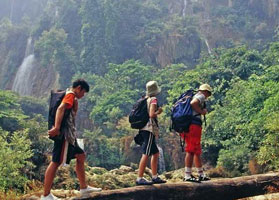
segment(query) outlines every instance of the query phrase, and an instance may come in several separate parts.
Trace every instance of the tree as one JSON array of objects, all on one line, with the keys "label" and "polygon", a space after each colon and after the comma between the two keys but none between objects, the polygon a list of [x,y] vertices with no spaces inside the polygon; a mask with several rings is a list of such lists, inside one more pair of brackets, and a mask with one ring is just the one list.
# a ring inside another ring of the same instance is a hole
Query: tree
[{"label": "tree", "polygon": [[31,142],[28,138],[27,130],[22,131],[14,132],[12,136],[9,136],[8,132],[4,131],[0,128],[0,141],[1,145],[0,148],[0,190],[6,191],[11,188],[15,188],[18,189],[23,190],[25,185],[28,181],[28,177],[26,176],[26,172],[27,172],[34,166],[29,160],[33,154],[30,146]]},{"label": "tree", "polygon": [[48,67],[53,65],[60,75],[60,79],[59,81],[61,85],[66,86],[70,85],[70,80],[74,73],[77,68],[77,63],[74,50],[66,43],[67,35],[63,29],[57,29],[53,28],[49,31],[44,31],[38,41],[35,42],[35,56],[38,57],[43,67]]}]

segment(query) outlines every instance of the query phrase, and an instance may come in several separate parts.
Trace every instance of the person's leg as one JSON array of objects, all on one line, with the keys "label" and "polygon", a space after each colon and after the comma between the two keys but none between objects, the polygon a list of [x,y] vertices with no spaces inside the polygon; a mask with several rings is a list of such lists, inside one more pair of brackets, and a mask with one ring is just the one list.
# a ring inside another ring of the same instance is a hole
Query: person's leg
[{"label": "person's leg", "polygon": [[197,171],[199,175],[199,181],[206,181],[210,180],[210,177],[209,177],[205,174],[203,169],[202,164],[201,154],[195,154],[194,159],[195,165],[197,169]]},{"label": "person's leg", "polygon": [[166,183],[166,181],[162,179],[158,176],[158,166],[159,152],[158,152],[154,154],[153,154],[151,158],[151,163],[152,177],[152,181],[155,185],[156,184]]},{"label": "person's leg", "polygon": [[76,159],[76,173],[79,180],[80,186],[80,191],[82,195],[88,193],[95,192],[99,192],[103,190],[100,188],[93,187],[89,186],[86,184],[85,169],[84,165],[86,156],[85,157],[85,153],[80,153],[75,155]]},{"label": "person's leg", "polygon": [[202,164],[201,155],[199,154],[195,154],[194,157],[194,161],[196,169],[197,168],[202,168]]},{"label": "person's leg", "polygon": [[76,154],[76,173],[80,183],[80,189],[84,189],[88,187],[87,186],[85,176],[85,169],[84,165],[85,159],[85,155],[84,153],[82,154]]},{"label": "person's leg", "polygon": [[50,192],[53,182],[56,172],[60,164],[55,162],[51,162],[48,167],[45,173],[44,188],[44,196],[48,196],[50,193]]},{"label": "person's leg", "polygon": [[150,181],[147,180],[143,177],[144,173],[148,160],[148,158],[149,156],[145,154],[142,154],[142,155],[139,165],[138,176],[136,181],[136,185],[152,185],[153,183],[154,182]]},{"label": "person's leg", "polygon": [[151,164],[152,176],[157,176],[158,161],[159,156],[159,152],[157,153],[152,155],[151,160]]},{"label": "person's leg", "polygon": [[189,152],[186,152],[185,159],[185,179],[191,178],[192,173],[192,169],[194,154]]},{"label": "person's leg", "polygon": [[185,159],[185,167],[192,168],[193,162],[194,154],[189,152],[186,152]]},{"label": "person's leg", "polygon": [[199,154],[195,154],[194,156],[194,160],[195,166],[199,175],[199,176],[203,176],[204,175],[202,165],[201,155]]},{"label": "person's leg", "polygon": [[140,178],[142,178],[146,167],[148,161],[148,157],[150,156],[143,154],[142,155],[139,165],[138,176]]}]

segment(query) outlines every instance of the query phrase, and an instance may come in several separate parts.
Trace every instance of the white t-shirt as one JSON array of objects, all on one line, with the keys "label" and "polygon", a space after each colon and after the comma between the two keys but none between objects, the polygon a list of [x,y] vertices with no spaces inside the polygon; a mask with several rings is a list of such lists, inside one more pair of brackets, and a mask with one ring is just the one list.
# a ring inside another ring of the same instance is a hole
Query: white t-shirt
[{"label": "white t-shirt", "polygon": [[[205,98],[204,94],[203,94],[200,92],[199,92],[193,96],[193,100],[196,99],[198,99],[200,103],[199,106],[202,110],[204,107],[205,102]],[[201,119],[201,114],[197,112],[193,109],[193,116],[197,117],[197,118]]]},{"label": "white t-shirt", "polygon": [[[150,109],[150,108],[152,104],[158,105],[157,104],[157,98],[155,97],[150,97],[152,98],[148,98],[147,100],[147,104],[148,114]],[[152,123],[151,118],[150,118],[146,125],[141,129],[139,130],[145,130],[151,132],[153,132],[152,125]]]}]

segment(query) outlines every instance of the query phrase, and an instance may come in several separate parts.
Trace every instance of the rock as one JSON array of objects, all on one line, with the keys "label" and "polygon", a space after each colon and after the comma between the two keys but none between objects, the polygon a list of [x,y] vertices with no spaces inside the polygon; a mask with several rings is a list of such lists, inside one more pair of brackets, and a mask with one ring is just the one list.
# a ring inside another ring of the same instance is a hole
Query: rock
[{"label": "rock", "polygon": [[[80,196],[80,192],[76,190],[51,190],[52,193],[59,198],[64,199],[68,199],[72,197],[78,197]],[[21,200],[40,200],[41,195],[43,195],[43,191],[38,191],[40,192],[37,192],[33,194],[26,195],[21,198]]]},{"label": "rock", "polygon": [[125,172],[133,172],[134,171],[132,167],[121,165],[119,169]]},{"label": "rock", "polygon": [[109,171],[104,168],[98,167],[90,167],[89,173],[92,174],[96,174],[101,175]]},{"label": "rock", "polygon": [[279,200],[279,193],[274,193],[270,194],[260,195],[258,196],[250,197],[239,199],[237,200]]}]

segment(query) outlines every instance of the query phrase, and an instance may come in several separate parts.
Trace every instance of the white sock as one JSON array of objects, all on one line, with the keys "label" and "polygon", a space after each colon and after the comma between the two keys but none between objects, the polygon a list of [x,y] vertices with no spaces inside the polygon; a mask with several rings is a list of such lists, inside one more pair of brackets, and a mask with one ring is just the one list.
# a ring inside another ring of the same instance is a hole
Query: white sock
[{"label": "white sock", "polygon": [[186,167],[185,168],[185,177],[187,178],[191,178],[192,170],[192,168]]},{"label": "white sock", "polygon": [[139,181],[144,177],[137,177],[137,181]]},{"label": "white sock", "polygon": [[158,177],[158,173],[157,175],[152,175],[152,179],[156,179]]},{"label": "white sock", "polygon": [[200,176],[204,176],[203,168],[196,168],[198,173]]}]

